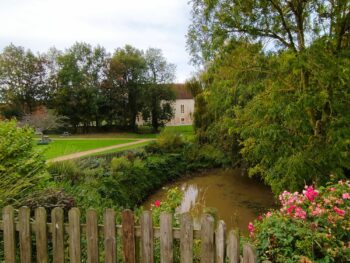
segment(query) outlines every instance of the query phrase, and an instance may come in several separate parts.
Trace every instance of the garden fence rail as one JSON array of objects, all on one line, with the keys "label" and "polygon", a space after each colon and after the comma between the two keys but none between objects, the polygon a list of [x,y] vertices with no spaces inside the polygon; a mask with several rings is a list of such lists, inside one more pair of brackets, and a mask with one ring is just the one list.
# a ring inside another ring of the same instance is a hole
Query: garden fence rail
[{"label": "garden fence rail", "polygon": [[69,211],[66,224],[63,208],[55,208],[51,211],[50,222],[48,222],[47,211],[43,208],[36,208],[31,218],[31,210],[27,207],[22,207],[16,211],[12,206],[7,206],[2,211],[2,221],[0,221],[0,237],[2,236],[4,263],[13,263],[17,262],[26,263],[34,262],[43,263],[53,262],[58,263],[70,262],[75,263],[82,262],[95,263],[99,262],[112,263],[119,261],[130,263],[138,262],[149,263],[155,262],[155,243],[160,247],[160,263],[174,263],[174,248],[176,242],[179,253],[178,260],[183,263],[189,263],[194,261],[194,246],[199,239],[200,262],[207,263],[236,263],[240,262],[247,263],[257,263],[256,253],[254,247],[248,244],[244,245],[242,255],[240,255],[240,243],[239,235],[234,230],[226,231],[225,223],[220,220],[215,227],[213,217],[207,214],[202,217],[200,229],[194,229],[192,217],[187,213],[181,215],[179,228],[173,228],[172,223],[172,215],[168,213],[161,213],[160,218],[160,227],[153,227],[151,211],[144,211],[140,218],[140,225],[135,225],[134,215],[131,210],[124,210],[121,214],[121,225],[116,225],[116,212],[112,209],[106,209],[103,218],[103,225],[98,223],[97,211],[91,209],[87,211],[85,223],[81,223],[81,215],[78,208],[73,208]]}]

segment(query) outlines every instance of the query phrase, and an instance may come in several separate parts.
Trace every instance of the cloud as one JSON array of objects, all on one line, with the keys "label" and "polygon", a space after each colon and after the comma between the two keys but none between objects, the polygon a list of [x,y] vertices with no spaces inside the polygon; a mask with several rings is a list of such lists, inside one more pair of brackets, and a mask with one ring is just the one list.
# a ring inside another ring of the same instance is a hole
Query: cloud
[{"label": "cloud", "polygon": [[85,0],[14,0],[1,3],[0,16],[0,49],[12,42],[16,45],[20,45],[38,52],[44,52],[53,45],[60,49],[67,48],[77,41],[83,41],[95,45],[99,44],[105,47],[108,51],[112,52],[117,48],[129,44],[141,49],[152,47],[161,48],[168,61],[177,64],[177,81],[182,82],[187,78],[194,69],[188,65],[189,56],[186,51],[185,36],[190,20],[189,15],[190,10],[186,0],[101,0],[97,1]]}]

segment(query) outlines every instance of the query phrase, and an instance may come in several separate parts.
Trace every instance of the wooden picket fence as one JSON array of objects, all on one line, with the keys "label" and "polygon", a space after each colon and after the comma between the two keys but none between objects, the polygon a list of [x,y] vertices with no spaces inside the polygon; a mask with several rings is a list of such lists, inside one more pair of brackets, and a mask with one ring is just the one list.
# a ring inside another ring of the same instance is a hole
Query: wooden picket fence
[{"label": "wooden picket fence", "polygon": [[[30,263],[35,258],[36,262],[41,263],[53,262],[62,263],[66,260],[64,256],[68,250],[69,259],[71,263],[85,262],[96,263],[102,259],[107,263],[117,262],[117,256],[123,261],[129,263],[137,262],[150,263],[154,262],[154,241],[159,238],[160,248],[160,263],[172,263],[174,259],[174,240],[179,240],[180,262],[185,263],[194,262],[193,249],[195,240],[200,240],[200,262],[207,263],[236,263],[240,262],[247,263],[257,262],[255,250],[252,246],[247,244],[243,248],[243,256],[240,255],[240,248],[239,235],[233,230],[226,232],[226,227],[224,221],[219,221],[215,228],[213,216],[205,214],[201,220],[201,228],[198,230],[193,228],[193,221],[190,215],[186,213],[181,215],[179,228],[172,228],[172,214],[162,213],[160,217],[160,227],[153,227],[151,211],[144,211],[140,219],[140,226],[135,226],[134,214],[129,210],[124,210],[121,215],[122,225],[116,225],[116,215],[114,209],[106,209],[103,218],[104,225],[98,224],[98,217],[96,211],[92,209],[87,211],[85,225],[80,222],[80,212],[78,208],[72,208],[68,214],[68,223],[64,223],[64,214],[62,208],[54,208],[51,213],[51,222],[47,222],[47,214],[45,208],[37,208],[32,219],[30,209],[26,207],[20,208],[16,217],[14,207],[8,206],[2,210],[2,221],[0,221],[0,233],[3,237],[4,263],[11,263],[19,262]],[[121,253],[117,255],[117,242],[121,242]],[[85,240],[86,252],[82,254],[82,240]],[[103,241],[103,250],[98,244]],[[50,252],[48,248],[50,243]]]}]

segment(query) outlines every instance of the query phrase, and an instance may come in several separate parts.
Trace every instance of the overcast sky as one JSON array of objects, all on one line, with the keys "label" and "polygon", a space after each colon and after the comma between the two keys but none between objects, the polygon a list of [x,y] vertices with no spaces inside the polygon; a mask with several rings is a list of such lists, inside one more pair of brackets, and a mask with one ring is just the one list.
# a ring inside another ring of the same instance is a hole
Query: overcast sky
[{"label": "overcast sky", "polygon": [[112,53],[118,47],[123,47],[126,43],[141,49],[146,49],[150,47],[160,48],[169,62],[176,64],[177,68],[177,82],[182,82],[189,77],[194,69],[188,64],[189,56],[186,50],[185,37],[189,23],[190,8],[187,4],[188,0],[0,0],[0,50],[11,43],[29,48],[35,52],[45,52],[52,46],[62,50],[69,47],[77,41],[82,41],[94,45],[100,44]]}]

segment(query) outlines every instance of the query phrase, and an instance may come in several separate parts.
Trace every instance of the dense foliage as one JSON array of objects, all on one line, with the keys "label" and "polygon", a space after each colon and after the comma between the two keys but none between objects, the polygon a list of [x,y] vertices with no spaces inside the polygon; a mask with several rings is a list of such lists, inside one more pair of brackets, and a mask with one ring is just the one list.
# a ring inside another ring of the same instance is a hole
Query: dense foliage
[{"label": "dense foliage", "polygon": [[253,223],[249,224],[250,235],[251,241],[256,245],[260,259],[268,259],[274,262],[350,262],[350,182],[340,181],[336,184],[331,184],[326,187],[322,187],[316,190],[311,186],[306,187],[302,193],[292,193],[285,191],[280,195],[281,206],[281,210],[269,212]]},{"label": "dense foliage", "polygon": [[196,83],[192,80],[188,86],[200,91],[196,97],[195,127],[199,142],[218,145],[235,160],[244,160],[249,168],[250,175],[259,175],[270,185],[276,194],[286,189],[293,191],[299,190],[306,184],[324,185],[331,176],[341,179],[349,176],[350,108],[350,74],[349,1],[238,1],[226,0],[212,1],[192,0],[192,23],[188,35],[188,44],[195,62],[201,63],[205,66]]},{"label": "dense foliage", "polygon": [[0,121],[0,192],[0,207],[9,204],[18,205],[25,196],[31,191],[40,188],[44,175],[45,162],[39,153],[34,147],[33,138],[33,130],[27,127],[19,128],[15,121]]},{"label": "dense foliage", "polygon": [[175,66],[165,59],[160,49],[150,48],[144,52],[129,45],[118,49],[111,55],[101,46],[94,47],[85,43],[77,43],[63,52],[52,48],[46,54],[34,54],[29,50],[12,45],[6,46],[0,56],[0,115],[6,118],[29,116],[43,106],[56,111],[60,116],[65,116],[72,131],[76,131],[80,127],[86,132],[93,127],[97,130],[102,130],[118,128],[135,130],[137,117],[143,116],[145,123],[151,125],[155,131],[172,118],[173,114],[171,104],[175,98],[171,85],[175,78]]}]

